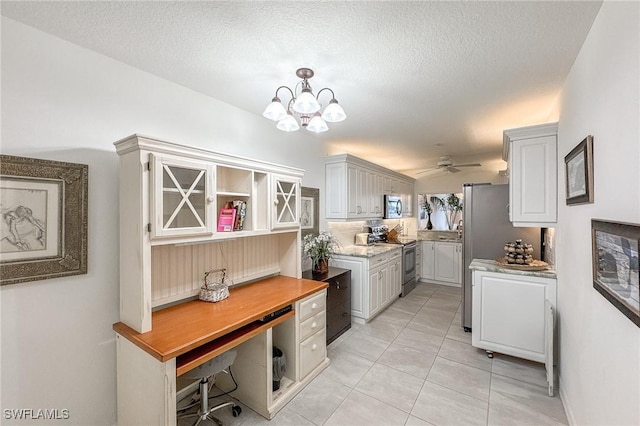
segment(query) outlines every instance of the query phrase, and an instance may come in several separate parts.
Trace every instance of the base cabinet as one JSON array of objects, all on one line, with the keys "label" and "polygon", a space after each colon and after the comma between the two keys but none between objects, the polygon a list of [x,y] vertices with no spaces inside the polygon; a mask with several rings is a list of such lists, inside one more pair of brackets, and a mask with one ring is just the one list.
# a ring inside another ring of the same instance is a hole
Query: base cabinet
[{"label": "base cabinet", "polygon": [[421,256],[421,272],[420,276],[421,281],[432,282],[451,285],[461,285],[462,281],[462,244],[455,242],[427,241],[421,241],[421,247],[422,251]]},{"label": "base cabinet", "polygon": [[554,314],[556,302],[556,279],[521,275],[474,270],[472,289],[472,345],[490,352],[497,352],[546,364],[551,394],[553,391],[553,368]]},{"label": "base cabinet", "polygon": [[334,267],[330,267],[326,274],[314,274],[309,270],[303,272],[302,277],[308,279],[312,279],[328,283],[326,306],[326,344],[329,344],[349,329],[351,328],[351,270]]},{"label": "base cabinet", "polygon": [[357,319],[368,321],[383,310],[399,297],[401,290],[402,271],[401,262],[402,250],[399,248],[390,252],[368,258],[342,255],[336,256],[331,260],[331,264],[338,267],[351,270],[351,316]]},{"label": "base cabinet", "polygon": [[[232,367],[239,387],[230,394],[269,420],[330,363],[327,357],[325,319],[327,292],[323,290],[295,303],[295,316],[236,347],[237,355]],[[273,349],[274,345],[283,351],[286,358],[286,370],[277,390],[273,391]],[[232,389],[234,385],[227,374],[223,374],[216,378],[222,389]]]}]

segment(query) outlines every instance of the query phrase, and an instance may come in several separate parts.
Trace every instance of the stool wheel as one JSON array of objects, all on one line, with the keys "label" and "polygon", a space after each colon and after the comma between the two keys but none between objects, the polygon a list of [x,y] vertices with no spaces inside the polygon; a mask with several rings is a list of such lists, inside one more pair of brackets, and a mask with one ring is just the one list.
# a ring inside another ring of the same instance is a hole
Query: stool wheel
[{"label": "stool wheel", "polygon": [[233,417],[237,417],[241,414],[242,410],[242,408],[241,407],[237,405],[233,405],[232,408],[232,413]]}]

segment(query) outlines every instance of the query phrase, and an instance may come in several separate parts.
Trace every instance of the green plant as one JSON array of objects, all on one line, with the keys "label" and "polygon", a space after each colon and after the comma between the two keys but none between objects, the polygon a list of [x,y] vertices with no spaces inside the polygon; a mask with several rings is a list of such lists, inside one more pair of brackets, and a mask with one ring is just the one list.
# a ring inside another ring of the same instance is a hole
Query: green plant
[{"label": "green plant", "polygon": [[455,222],[455,218],[458,212],[462,211],[463,207],[460,198],[454,193],[450,193],[445,199],[435,196],[431,196],[431,201],[437,209],[439,209],[445,213],[445,217],[449,230],[452,230]]},{"label": "green plant", "polygon": [[424,211],[429,215],[433,212],[433,209],[430,202],[429,201],[429,197],[425,194],[423,194],[422,197],[422,206]]}]

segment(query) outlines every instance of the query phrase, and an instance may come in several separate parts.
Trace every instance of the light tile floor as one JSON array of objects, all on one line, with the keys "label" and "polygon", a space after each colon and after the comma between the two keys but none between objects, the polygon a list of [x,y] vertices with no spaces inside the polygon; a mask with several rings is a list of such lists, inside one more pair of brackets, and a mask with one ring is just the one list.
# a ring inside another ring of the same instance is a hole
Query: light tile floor
[{"label": "light tile floor", "polygon": [[471,335],[460,328],[460,288],[420,283],[407,297],[400,299],[366,325],[356,324],[328,347],[330,365],[270,421],[244,406],[242,414],[234,419],[227,407],[215,414],[226,425],[346,425],[408,425],[568,425],[561,399],[548,397],[544,365],[497,354],[490,360],[485,352],[471,346]]}]

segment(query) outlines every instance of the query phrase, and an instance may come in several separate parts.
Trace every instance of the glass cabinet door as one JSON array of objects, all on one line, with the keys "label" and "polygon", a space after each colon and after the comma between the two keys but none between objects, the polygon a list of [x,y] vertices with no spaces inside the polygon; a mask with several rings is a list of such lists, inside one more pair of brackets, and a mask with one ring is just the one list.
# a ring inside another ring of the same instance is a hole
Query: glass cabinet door
[{"label": "glass cabinet door", "polygon": [[299,221],[299,215],[300,201],[299,196],[300,180],[295,178],[273,175],[274,207],[272,218],[272,228],[290,228],[300,226]]},{"label": "glass cabinet door", "polygon": [[151,228],[151,238],[181,235],[207,234],[213,232],[213,219],[214,199],[212,191],[213,166],[203,162],[195,162],[152,155],[152,193],[154,197],[151,204],[154,210],[152,214],[153,222]]}]

